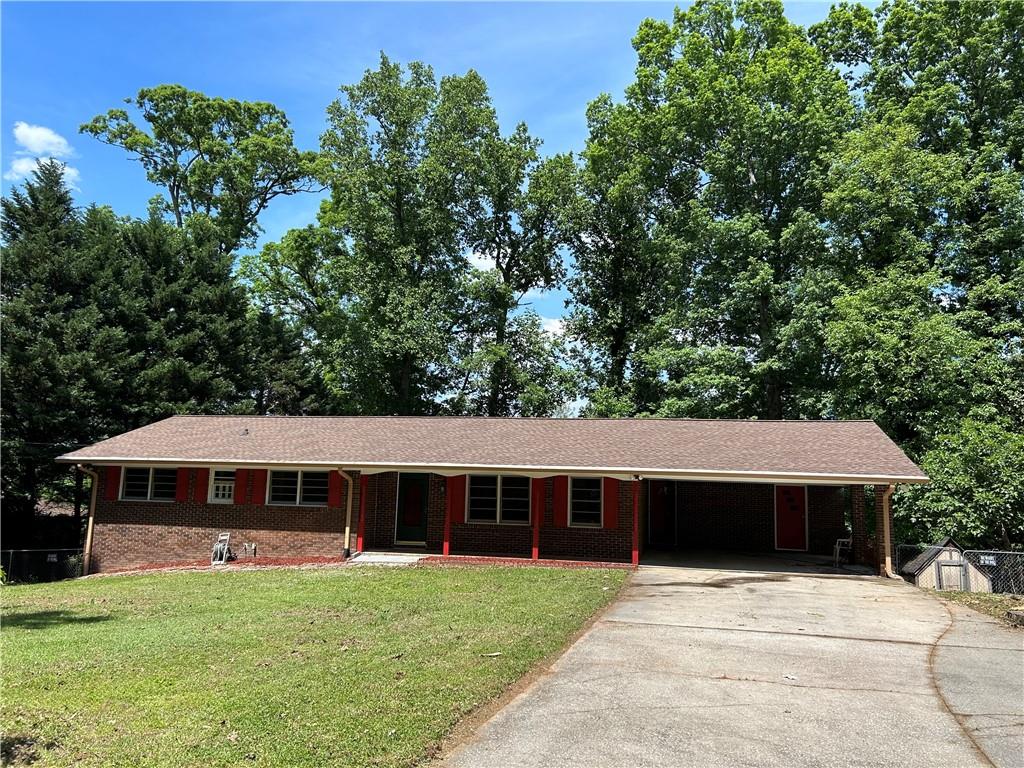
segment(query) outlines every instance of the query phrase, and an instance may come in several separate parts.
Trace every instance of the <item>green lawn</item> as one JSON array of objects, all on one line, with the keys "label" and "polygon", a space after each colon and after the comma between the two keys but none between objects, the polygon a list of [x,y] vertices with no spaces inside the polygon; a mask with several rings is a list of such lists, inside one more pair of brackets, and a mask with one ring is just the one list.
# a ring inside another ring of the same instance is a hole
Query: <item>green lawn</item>
[{"label": "green lawn", "polygon": [[4,735],[4,761],[51,765],[263,765],[267,766],[408,765],[428,756],[461,715],[499,694],[539,660],[557,650],[597,610],[615,596],[627,576],[623,570],[523,568],[355,568],[154,574],[2,588],[3,626],[0,636],[3,670],[0,730]]}]

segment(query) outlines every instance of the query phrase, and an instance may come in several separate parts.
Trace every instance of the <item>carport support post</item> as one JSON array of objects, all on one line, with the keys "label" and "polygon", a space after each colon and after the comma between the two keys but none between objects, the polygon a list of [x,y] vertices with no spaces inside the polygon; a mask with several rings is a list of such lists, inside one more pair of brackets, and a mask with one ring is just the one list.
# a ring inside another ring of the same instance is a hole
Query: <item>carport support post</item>
[{"label": "carport support post", "polygon": [[891,527],[892,523],[891,506],[891,497],[895,489],[893,485],[875,486],[876,534],[880,575],[885,576],[894,576],[892,569],[892,546]]},{"label": "carport support post", "polygon": [[364,538],[366,517],[368,478],[366,475],[361,473],[359,480],[360,495],[359,498],[359,518],[357,528],[357,551],[362,552],[364,547]]},{"label": "carport support post", "polygon": [[639,503],[640,485],[641,481],[639,476],[635,476],[632,485],[632,539],[631,562],[634,567],[639,566]]}]

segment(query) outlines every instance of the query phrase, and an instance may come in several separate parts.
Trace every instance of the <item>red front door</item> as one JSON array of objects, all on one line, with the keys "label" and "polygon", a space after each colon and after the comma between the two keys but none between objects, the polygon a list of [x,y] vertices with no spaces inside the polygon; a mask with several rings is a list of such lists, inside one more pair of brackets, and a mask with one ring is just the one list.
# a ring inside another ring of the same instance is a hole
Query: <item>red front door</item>
[{"label": "red front door", "polygon": [[775,489],[775,507],[776,549],[807,551],[806,489],[804,486],[787,486],[777,485]]}]

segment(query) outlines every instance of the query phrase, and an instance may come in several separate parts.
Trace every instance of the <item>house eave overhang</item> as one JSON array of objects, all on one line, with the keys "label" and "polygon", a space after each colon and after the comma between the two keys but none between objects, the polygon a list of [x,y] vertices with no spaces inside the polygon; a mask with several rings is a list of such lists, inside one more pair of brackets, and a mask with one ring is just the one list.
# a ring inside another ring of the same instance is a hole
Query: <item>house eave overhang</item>
[{"label": "house eave overhang", "polygon": [[341,469],[369,474],[389,472],[426,472],[447,476],[480,473],[505,473],[539,477],[562,475],[615,477],[624,481],[637,478],[693,481],[812,485],[883,485],[928,483],[930,479],[922,475],[901,475],[743,470],[716,470],[697,468],[606,467],[561,465],[554,466],[523,465],[422,463],[391,463],[348,461],[271,462],[246,459],[189,459],[170,457],[107,456],[82,457],[69,454],[57,458],[58,462],[99,465],[230,468],[242,467],[285,470],[314,468]]}]

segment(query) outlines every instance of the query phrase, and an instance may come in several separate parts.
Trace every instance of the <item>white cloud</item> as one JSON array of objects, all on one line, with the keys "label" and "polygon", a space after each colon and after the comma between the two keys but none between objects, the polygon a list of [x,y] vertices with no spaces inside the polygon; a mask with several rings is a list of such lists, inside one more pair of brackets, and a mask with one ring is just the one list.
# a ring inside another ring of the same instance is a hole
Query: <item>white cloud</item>
[{"label": "white cloud", "polygon": [[13,133],[16,143],[23,149],[18,153],[39,156],[45,155],[60,158],[73,156],[72,148],[66,139],[48,127],[36,125],[32,125],[22,121],[17,121],[14,125]]},{"label": "white cloud", "polygon": [[565,322],[563,318],[552,318],[542,317],[542,329],[546,332],[554,336],[559,336],[563,334]]},{"label": "white cloud", "polygon": [[[16,157],[12,159],[10,169],[3,174],[4,179],[12,181],[18,181],[28,178],[36,168],[38,164],[56,158],[42,157]],[[64,178],[69,187],[77,189],[81,174],[77,168],[64,164]]]},{"label": "white cloud", "polygon": [[476,269],[486,271],[495,268],[495,263],[493,259],[478,253],[473,252],[466,254],[471,266]]},{"label": "white cloud", "polygon": [[[36,168],[38,163],[50,160],[61,160],[74,155],[74,150],[65,138],[48,127],[29,124],[23,121],[16,121],[13,130],[14,140],[18,147],[15,151],[9,169],[3,174],[3,178],[10,181],[18,181],[28,178]],[[81,176],[78,169],[64,163],[64,177],[69,187],[76,189]]]},{"label": "white cloud", "polygon": [[35,168],[37,163],[37,159],[29,157],[18,157],[12,159],[10,169],[4,173],[4,178],[9,180],[16,181],[25,178],[30,175]]}]

